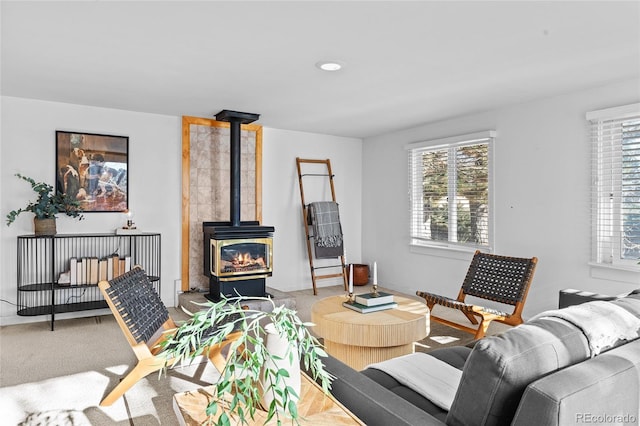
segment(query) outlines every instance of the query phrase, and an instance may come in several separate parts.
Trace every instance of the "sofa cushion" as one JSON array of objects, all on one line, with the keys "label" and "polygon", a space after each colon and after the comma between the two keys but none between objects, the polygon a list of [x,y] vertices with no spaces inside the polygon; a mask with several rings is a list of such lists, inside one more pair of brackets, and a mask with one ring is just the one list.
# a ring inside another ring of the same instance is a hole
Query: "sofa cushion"
[{"label": "sofa cushion", "polygon": [[508,425],[512,420],[526,386],[541,377],[557,370],[589,358],[590,354],[587,340],[580,329],[564,321],[551,318],[541,318],[508,330],[500,335],[483,338],[475,345],[465,365],[459,388],[447,418],[447,424],[454,426],[479,426]]}]

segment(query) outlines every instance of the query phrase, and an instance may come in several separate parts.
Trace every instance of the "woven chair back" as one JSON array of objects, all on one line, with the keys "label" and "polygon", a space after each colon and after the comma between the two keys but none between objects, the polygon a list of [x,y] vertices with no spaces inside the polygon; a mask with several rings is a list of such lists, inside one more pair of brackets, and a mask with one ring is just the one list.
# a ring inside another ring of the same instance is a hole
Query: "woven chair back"
[{"label": "woven chair back", "polygon": [[474,256],[462,286],[463,292],[468,295],[511,305],[515,305],[523,300],[532,279],[536,263],[536,259],[510,257],[484,253],[477,251]]},{"label": "woven chair back", "polygon": [[136,343],[147,342],[162,326],[169,318],[169,312],[150,282],[145,272],[142,268],[137,267],[109,281],[110,286],[106,291],[132,335]]}]

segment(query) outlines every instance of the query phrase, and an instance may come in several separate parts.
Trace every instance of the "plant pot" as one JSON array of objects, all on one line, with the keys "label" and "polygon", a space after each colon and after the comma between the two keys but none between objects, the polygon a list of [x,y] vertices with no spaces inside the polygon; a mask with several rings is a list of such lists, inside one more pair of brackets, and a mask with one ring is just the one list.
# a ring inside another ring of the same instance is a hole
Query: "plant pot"
[{"label": "plant pot", "polygon": [[56,235],[56,219],[54,218],[46,219],[42,219],[34,218],[34,235]]},{"label": "plant pot", "polygon": [[[262,368],[260,376],[259,390],[261,395],[261,404],[264,410],[269,411],[270,404],[276,399],[276,406],[278,411],[287,412],[287,407],[282,405],[282,398],[277,394],[287,387],[293,388],[299,398],[301,390],[301,378],[298,348],[290,343],[287,339],[280,336],[272,323],[264,327],[267,333],[266,338],[266,348],[269,353],[282,359],[267,360]],[[274,370],[285,369],[290,376],[285,378],[274,386],[279,390],[277,391],[269,386],[273,383],[273,377],[268,374],[268,369]],[[297,403],[297,398],[289,398]]]},{"label": "plant pot", "polygon": [[369,266],[366,264],[348,264],[347,267],[347,277],[349,277],[350,271],[351,266],[354,268],[353,277],[353,284],[357,286],[362,286],[368,284],[369,280]]}]

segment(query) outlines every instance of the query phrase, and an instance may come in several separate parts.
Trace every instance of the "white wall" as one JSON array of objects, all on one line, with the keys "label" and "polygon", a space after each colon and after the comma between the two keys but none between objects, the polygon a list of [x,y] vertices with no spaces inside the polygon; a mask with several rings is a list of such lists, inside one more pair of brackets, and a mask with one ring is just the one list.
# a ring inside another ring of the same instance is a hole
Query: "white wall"
[{"label": "white wall", "polygon": [[[287,291],[312,288],[312,284],[308,260],[296,163],[296,157],[307,159],[330,159],[333,173],[336,197],[339,207],[348,262],[360,263],[361,239],[361,227],[362,143],[360,139],[338,137],[265,128],[263,132],[264,145],[263,150],[263,224],[275,226],[274,247],[274,274],[267,281],[268,286]],[[332,200],[327,177],[304,177],[305,202]],[[330,278],[316,281],[318,287],[341,284],[342,280]],[[307,165],[302,169],[304,173],[326,173],[326,168]],[[331,260],[315,260],[315,266],[339,264],[337,259]],[[339,272],[339,268],[319,270],[318,275]]]},{"label": "white wall", "polygon": [[[181,119],[174,117],[8,97],[2,97],[2,138],[0,147],[1,179],[0,211],[3,221],[0,231],[2,254],[0,262],[0,298],[16,303],[16,235],[33,234],[33,214],[23,212],[10,227],[4,226],[4,218],[9,211],[25,206],[28,200],[35,200],[34,194],[29,185],[13,176],[16,172],[27,175],[38,181],[55,183],[55,130],[66,130],[129,136],[129,205],[137,225],[143,231],[162,233],[162,299],[173,304],[173,280],[180,277],[181,169]],[[81,222],[63,215],[57,221],[57,233],[108,233],[123,225],[126,217],[121,213],[88,213]],[[44,321],[44,317],[16,318],[16,307],[3,302],[0,305],[0,319],[3,324],[35,319]],[[69,317],[75,314],[63,314],[59,318]]]},{"label": "white wall", "polygon": [[[557,307],[559,290],[568,287],[614,294],[640,287],[640,273],[620,273],[613,271],[592,270],[588,264],[590,257],[590,147],[587,141],[585,115],[587,111],[639,102],[638,80],[632,80],[594,89],[449,120],[367,139],[363,143],[363,259],[369,262],[377,260],[380,284],[411,294],[418,290],[426,290],[456,297],[471,257],[470,252],[461,256],[441,251],[426,253],[410,250],[408,237],[407,154],[404,147],[408,143],[493,129],[497,131],[495,146],[495,253],[524,257],[538,256],[539,262],[525,310],[525,316]],[[604,274],[605,279],[593,278],[594,273]]]},{"label": "white wall", "polygon": [[[34,197],[30,186],[14,177],[14,173],[21,173],[42,181],[54,183],[55,170],[55,129],[129,136],[129,185],[130,207],[134,214],[136,225],[144,231],[162,233],[162,299],[169,307],[174,305],[174,281],[180,279],[181,261],[181,117],[166,116],[10,97],[1,97],[0,184],[0,299],[16,304],[16,236],[33,233],[32,214],[24,213],[9,228],[3,224],[7,212],[23,206]],[[263,223],[277,227],[274,242],[274,276],[267,281],[267,285],[283,290],[312,289],[304,238],[295,157],[330,158],[336,177],[336,193],[340,203],[347,248],[354,262],[360,258],[361,178],[362,140],[263,128]],[[62,215],[57,222],[58,233],[110,233],[125,222],[121,213],[89,213],[79,222]],[[37,320],[42,321],[46,317],[17,317],[15,305],[0,301],[0,325]],[[96,314],[89,312],[57,315],[62,318]],[[331,280],[322,280],[321,286],[336,284]]]}]

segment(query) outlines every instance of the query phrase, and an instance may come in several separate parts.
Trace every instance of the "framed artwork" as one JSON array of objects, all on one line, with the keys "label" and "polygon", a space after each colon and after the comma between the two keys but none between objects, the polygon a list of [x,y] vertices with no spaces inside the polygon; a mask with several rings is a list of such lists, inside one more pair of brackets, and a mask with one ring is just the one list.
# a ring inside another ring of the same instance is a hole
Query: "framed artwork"
[{"label": "framed artwork", "polygon": [[128,146],[129,138],[125,136],[120,136],[61,131],[56,131],[56,187],[58,191],[72,196],[79,200],[85,213],[94,212],[128,212]]}]

